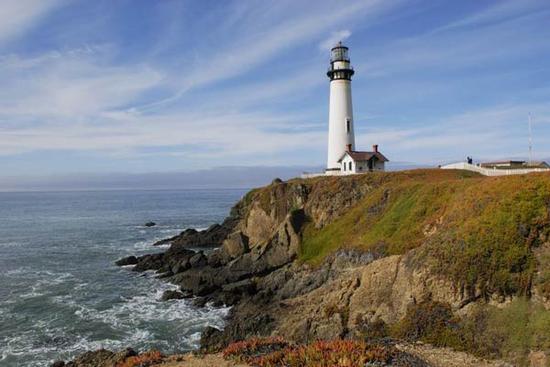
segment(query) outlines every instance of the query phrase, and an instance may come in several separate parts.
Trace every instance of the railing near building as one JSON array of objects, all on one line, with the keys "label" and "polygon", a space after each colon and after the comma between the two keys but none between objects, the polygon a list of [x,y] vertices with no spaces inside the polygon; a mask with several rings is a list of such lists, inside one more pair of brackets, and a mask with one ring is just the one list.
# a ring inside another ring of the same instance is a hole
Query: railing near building
[{"label": "railing near building", "polygon": [[550,172],[550,169],[546,168],[533,168],[511,169],[502,169],[492,168],[494,169],[480,167],[476,165],[471,164],[464,162],[460,162],[441,166],[441,169],[456,169],[467,170],[479,173],[486,176],[501,176],[512,175],[525,174],[537,172]]}]

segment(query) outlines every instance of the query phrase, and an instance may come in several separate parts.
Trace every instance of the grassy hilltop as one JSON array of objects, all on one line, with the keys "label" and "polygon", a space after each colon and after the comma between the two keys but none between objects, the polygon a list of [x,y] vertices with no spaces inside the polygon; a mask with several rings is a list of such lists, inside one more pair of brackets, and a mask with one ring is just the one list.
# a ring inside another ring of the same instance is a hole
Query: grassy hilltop
[{"label": "grassy hilltop", "polygon": [[[277,189],[273,185],[250,192],[245,201],[255,202],[273,217],[284,208],[288,211],[304,208],[306,218],[297,260],[317,267],[321,266],[330,255],[344,249],[354,249],[374,254],[381,258],[396,255],[405,256],[411,267],[449,280],[453,291],[462,295],[465,306],[453,307],[441,301],[419,300],[408,308],[405,317],[392,324],[371,325],[365,332],[414,340],[422,340],[440,346],[448,346],[487,357],[502,357],[519,364],[525,364],[531,350],[550,350],[550,174],[519,175],[506,177],[486,177],[466,171],[432,170],[414,170],[402,172],[376,173],[346,177],[322,177],[305,180],[298,179],[287,182],[286,194],[274,193]],[[293,197],[295,191],[309,192],[304,205]],[[341,203],[340,207],[331,207],[330,201]],[[288,188],[298,186],[299,190]]]},{"label": "grassy hilltop", "polygon": [[[538,174],[491,178],[463,171],[420,170],[398,173],[384,173],[352,177],[360,184],[372,186],[371,191],[353,207],[331,223],[320,229],[310,224],[304,232],[300,256],[303,261],[318,264],[330,253],[342,247],[347,247],[378,251],[386,255],[404,254],[410,250],[425,245],[424,253],[428,252],[438,269],[451,277],[462,287],[482,286],[487,294],[496,293],[500,295],[529,295],[537,267],[533,250],[546,240],[550,229],[550,175]],[[545,295],[550,295],[550,270],[537,281]]]}]

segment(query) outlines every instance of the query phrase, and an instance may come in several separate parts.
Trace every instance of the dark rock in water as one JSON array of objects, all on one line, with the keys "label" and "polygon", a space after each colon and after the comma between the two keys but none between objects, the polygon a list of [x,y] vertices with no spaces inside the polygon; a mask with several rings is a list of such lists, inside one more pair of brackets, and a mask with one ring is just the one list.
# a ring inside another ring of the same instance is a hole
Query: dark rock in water
[{"label": "dark rock in water", "polygon": [[204,296],[213,292],[217,289],[219,289],[219,284],[223,283],[226,278],[224,273],[215,273],[209,266],[197,268],[198,269],[193,268],[183,273],[177,275],[172,279],[174,283],[180,286],[183,291],[188,291],[194,295],[199,296]]},{"label": "dark rock in water", "polygon": [[204,307],[208,301],[209,300],[205,297],[198,297],[194,299],[193,300],[193,305],[200,308]]},{"label": "dark rock in water", "polygon": [[189,297],[189,295],[179,291],[173,290],[168,290],[164,292],[161,298],[162,301],[166,301],[175,299],[177,300],[187,298]]},{"label": "dark rock in water", "polygon": [[65,362],[63,361],[56,361],[49,367],[63,367],[65,366]]},{"label": "dark rock in water", "polygon": [[212,301],[212,306],[215,307],[222,307],[226,304],[222,301],[224,300],[218,299],[216,299]]},{"label": "dark rock in water", "polygon": [[172,277],[175,274],[170,270],[161,273],[157,275],[156,276],[157,279],[163,279]]},{"label": "dark rock in water", "polygon": [[158,270],[160,270],[164,264],[163,259],[164,254],[160,253],[161,254],[150,254],[139,257],[135,267],[132,269],[135,271]]},{"label": "dark rock in water", "polygon": [[200,232],[193,228],[189,228],[185,230],[181,233],[181,235],[190,236],[195,235]]},{"label": "dark rock in water", "polygon": [[55,346],[59,348],[69,347],[73,342],[72,338],[71,338],[67,336],[57,335],[53,335],[55,336],[46,336],[43,340],[44,343],[47,343],[47,345]]},{"label": "dark rock in water", "polygon": [[151,227],[156,226],[156,223],[151,221],[146,223],[145,224],[146,227]]},{"label": "dark rock in water", "polygon": [[181,241],[185,238],[191,239],[195,237],[199,233],[196,229],[192,228],[189,228],[180,233],[180,234],[173,237],[161,240],[154,243],[153,246],[165,245],[166,244],[171,244],[177,240]]},{"label": "dark rock in water", "polygon": [[129,256],[124,258],[123,258],[116,261],[115,264],[118,266],[134,265],[137,264],[138,260],[136,256]]},{"label": "dark rock in water", "polygon": [[232,216],[227,217],[222,224],[215,224],[209,227],[208,229],[200,231],[190,228],[173,237],[156,242],[154,246],[167,244],[171,244],[189,248],[196,247],[219,247],[227,236],[232,232],[239,220],[237,213]]},{"label": "dark rock in water", "polygon": [[[139,272],[150,270],[154,270],[164,274],[162,276],[167,277],[185,271],[191,267],[190,261],[197,252],[178,246],[173,246],[164,253],[149,254],[138,257],[129,257],[117,261],[117,265],[135,264],[135,266],[132,270]],[[202,264],[206,265],[207,259],[201,252],[200,255],[194,258],[193,262],[198,265]]]}]

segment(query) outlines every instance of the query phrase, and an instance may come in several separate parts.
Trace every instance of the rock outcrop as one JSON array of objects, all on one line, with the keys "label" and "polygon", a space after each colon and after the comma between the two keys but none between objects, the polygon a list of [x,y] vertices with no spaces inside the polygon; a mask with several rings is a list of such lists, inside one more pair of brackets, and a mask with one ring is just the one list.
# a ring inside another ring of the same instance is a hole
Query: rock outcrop
[{"label": "rock outcrop", "polygon": [[222,224],[213,224],[207,229],[198,231],[198,230],[191,228],[187,229],[178,235],[170,238],[159,241],[154,244],[156,246],[169,244],[187,248],[214,247],[219,247],[229,234],[232,233],[235,227],[241,219],[242,204],[240,202],[232,208],[230,215],[226,218]]}]

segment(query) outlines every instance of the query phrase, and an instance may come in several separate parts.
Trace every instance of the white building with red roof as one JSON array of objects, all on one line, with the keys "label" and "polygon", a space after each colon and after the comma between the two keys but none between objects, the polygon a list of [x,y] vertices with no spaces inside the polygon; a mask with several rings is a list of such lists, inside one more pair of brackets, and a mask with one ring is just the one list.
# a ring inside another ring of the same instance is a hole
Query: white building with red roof
[{"label": "white building with red roof", "polygon": [[373,151],[355,151],[351,150],[351,145],[348,145],[348,148],[337,162],[340,164],[340,175],[356,174],[361,173],[377,171],[385,171],[385,164],[388,160],[383,154],[378,151],[378,145],[373,145]]}]

